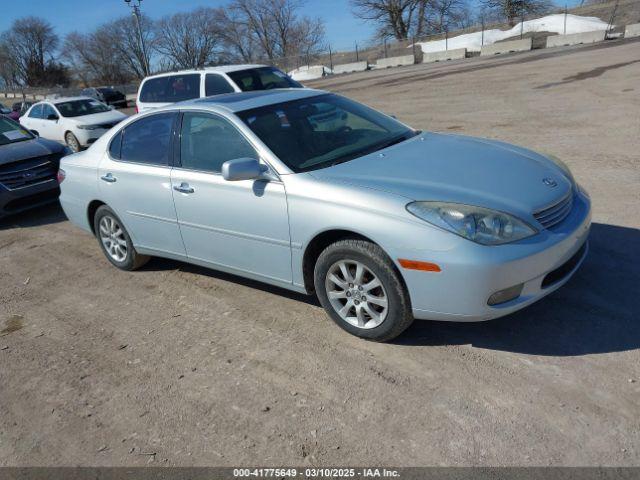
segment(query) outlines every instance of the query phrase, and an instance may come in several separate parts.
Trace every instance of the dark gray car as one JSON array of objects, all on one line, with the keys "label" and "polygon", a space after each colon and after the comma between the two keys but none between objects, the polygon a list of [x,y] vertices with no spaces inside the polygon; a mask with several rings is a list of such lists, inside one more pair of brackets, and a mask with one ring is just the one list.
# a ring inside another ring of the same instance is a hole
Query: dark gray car
[{"label": "dark gray car", "polygon": [[68,149],[59,143],[39,138],[11,119],[4,117],[0,119],[0,218],[32,208],[56,201],[59,195],[59,186],[57,177],[60,159],[69,153]]}]

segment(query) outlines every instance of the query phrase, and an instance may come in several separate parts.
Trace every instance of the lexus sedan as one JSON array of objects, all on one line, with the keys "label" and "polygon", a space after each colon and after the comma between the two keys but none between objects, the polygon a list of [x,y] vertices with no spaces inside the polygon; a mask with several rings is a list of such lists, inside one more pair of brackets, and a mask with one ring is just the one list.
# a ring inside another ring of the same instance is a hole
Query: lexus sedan
[{"label": "lexus sedan", "polygon": [[[415,318],[457,321],[482,321],[506,315],[535,302],[567,282],[586,256],[591,214],[590,201],[565,164],[557,159],[498,141],[415,130],[386,115],[338,95],[310,89],[292,89],[229,94],[177,104],[132,117],[100,138],[88,151],[66,157],[61,163],[61,204],[70,220],[95,236],[108,261],[122,270],[138,269],[151,256],[169,257],[250,278],[300,292],[315,294],[332,319],[347,332],[372,340],[387,341],[402,333]],[[341,121],[324,121],[328,111]]]},{"label": "lexus sedan", "polygon": [[97,100],[86,97],[69,97],[42,101],[35,104],[20,118],[20,123],[30,130],[36,132],[40,137],[64,143],[75,153],[90,145],[111,128],[128,116],[111,108]]},{"label": "lexus sedan", "polygon": [[65,147],[58,143],[38,138],[16,122],[6,117],[0,117],[0,218],[49,203],[57,201],[59,194],[59,188],[57,178],[60,159],[71,152]]}]

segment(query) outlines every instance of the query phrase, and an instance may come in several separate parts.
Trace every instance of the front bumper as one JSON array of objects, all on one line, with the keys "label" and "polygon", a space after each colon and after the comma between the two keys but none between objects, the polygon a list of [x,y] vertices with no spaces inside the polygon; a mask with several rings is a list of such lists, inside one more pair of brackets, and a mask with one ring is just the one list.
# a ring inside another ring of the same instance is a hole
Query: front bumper
[{"label": "front bumper", "polygon": [[89,130],[81,129],[74,129],[73,133],[82,147],[87,147],[93,143],[108,131],[109,129],[100,128],[100,129]]},{"label": "front bumper", "polygon": [[55,178],[38,184],[12,190],[7,189],[4,185],[0,184],[0,218],[6,216],[16,214],[21,212],[57,201],[60,194],[59,184]]},{"label": "front bumper", "polygon": [[[573,210],[563,222],[528,239],[512,244],[488,247],[466,241],[450,251],[433,253],[422,260],[436,263],[441,266],[442,272],[434,273],[403,269],[399,266],[408,288],[415,318],[422,319],[468,322],[489,320],[509,314],[535,302],[557,289],[567,282],[585,258],[588,250],[587,240],[591,223],[591,209],[589,197],[577,191]],[[496,292],[523,283],[521,295],[508,302],[492,306],[487,303],[490,296]]]}]

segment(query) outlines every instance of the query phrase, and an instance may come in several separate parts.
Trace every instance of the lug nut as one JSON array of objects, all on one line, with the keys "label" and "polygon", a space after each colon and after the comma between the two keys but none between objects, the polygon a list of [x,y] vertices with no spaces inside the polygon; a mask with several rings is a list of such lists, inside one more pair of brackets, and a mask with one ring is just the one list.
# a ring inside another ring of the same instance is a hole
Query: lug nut
[{"label": "lug nut", "polygon": [[362,286],[358,286],[358,288],[361,292],[363,289],[363,287]]},{"label": "lug nut", "polygon": [[359,305],[360,302],[357,300],[354,301],[355,305]]}]

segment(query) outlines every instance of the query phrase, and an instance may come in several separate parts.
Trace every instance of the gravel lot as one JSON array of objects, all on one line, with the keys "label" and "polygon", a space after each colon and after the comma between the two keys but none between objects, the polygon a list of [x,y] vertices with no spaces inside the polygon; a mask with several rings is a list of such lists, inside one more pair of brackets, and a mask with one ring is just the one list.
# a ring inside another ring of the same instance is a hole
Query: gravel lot
[{"label": "gravel lot", "polygon": [[0,465],[343,465],[640,465],[640,209],[640,41],[626,42],[365,73],[317,81],[314,86],[337,91],[393,114],[416,127],[497,138],[558,155],[571,166],[577,178],[592,194],[595,213],[590,256],[571,282],[541,302],[510,317],[479,324],[418,322],[393,344],[373,344],[353,338],[333,325],[313,299],[169,260],[154,260],[140,272],[123,273],[108,265],[95,240],[69,224],[57,205],[0,223]]}]

